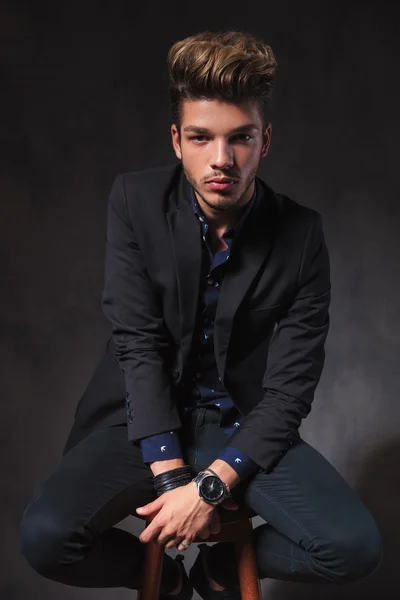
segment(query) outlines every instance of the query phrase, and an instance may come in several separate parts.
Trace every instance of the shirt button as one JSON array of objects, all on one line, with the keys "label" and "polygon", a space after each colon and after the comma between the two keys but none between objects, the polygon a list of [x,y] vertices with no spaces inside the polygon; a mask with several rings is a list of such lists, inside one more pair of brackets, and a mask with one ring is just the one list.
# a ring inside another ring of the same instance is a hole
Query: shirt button
[{"label": "shirt button", "polygon": [[208,284],[213,285],[214,283],[213,279],[212,278],[208,278],[207,281]]}]

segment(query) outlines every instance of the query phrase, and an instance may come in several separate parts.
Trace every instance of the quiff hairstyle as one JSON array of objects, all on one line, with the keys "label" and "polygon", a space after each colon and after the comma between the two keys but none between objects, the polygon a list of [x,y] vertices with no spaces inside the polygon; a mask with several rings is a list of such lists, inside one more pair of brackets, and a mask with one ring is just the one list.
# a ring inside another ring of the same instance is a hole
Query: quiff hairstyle
[{"label": "quiff hairstyle", "polygon": [[170,105],[172,119],[180,132],[183,100],[216,99],[236,103],[245,100],[256,100],[258,104],[264,128],[269,120],[269,108],[277,65],[276,60],[271,47],[253,35],[245,32],[231,31],[214,33],[209,30],[176,42],[170,49],[168,55]]}]

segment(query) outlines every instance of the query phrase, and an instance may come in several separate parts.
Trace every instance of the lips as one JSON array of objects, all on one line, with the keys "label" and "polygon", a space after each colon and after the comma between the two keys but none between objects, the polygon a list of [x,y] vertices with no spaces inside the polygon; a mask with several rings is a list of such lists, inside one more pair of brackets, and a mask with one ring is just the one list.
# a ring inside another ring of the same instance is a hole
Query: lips
[{"label": "lips", "polygon": [[229,188],[233,186],[236,182],[236,180],[224,179],[220,179],[218,180],[214,180],[207,182],[207,185],[212,188],[210,189],[219,190],[224,190]]}]

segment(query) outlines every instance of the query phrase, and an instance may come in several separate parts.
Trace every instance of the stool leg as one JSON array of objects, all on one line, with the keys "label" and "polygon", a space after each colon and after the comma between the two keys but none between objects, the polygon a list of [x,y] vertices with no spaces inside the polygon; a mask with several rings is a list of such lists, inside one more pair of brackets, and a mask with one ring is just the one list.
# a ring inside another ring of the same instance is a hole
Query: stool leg
[{"label": "stool leg", "polygon": [[163,563],[164,553],[164,546],[161,546],[153,541],[151,541],[146,544],[145,555],[145,560],[143,580],[143,584],[140,591],[138,591],[137,600],[159,600],[159,595]]},{"label": "stool leg", "polygon": [[234,544],[235,548],[240,586],[241,596],[242,600],[262,600],[261,588],[258,576],[258,569],[253,544],[252,534],[253,530],[251,520],[245,520],[240,526],[240,531],[237,531],[237,538]]}]

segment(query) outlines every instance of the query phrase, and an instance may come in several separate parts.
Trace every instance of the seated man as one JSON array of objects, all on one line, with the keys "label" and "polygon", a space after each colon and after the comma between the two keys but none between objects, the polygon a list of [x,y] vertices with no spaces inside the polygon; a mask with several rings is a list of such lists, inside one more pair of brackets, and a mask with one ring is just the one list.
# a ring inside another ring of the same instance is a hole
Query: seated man
[{"label": "seated man", "polygon": [[[299,425],[308,414],[323,367],[329,322],[330,282],[329,257],[318,212],[273,191],[256,173],[270,146],[269,102],[277,63],[270,47],[247,33],[233,32],[214,34],[207,32],[174,43],[168,55],[173,124],[170,130],[178,164],[126,173],[116,178],[109,198],[105,284],[102,300],[104,312],[113,325],[112,339],[76,411],[75,421],[60,463],[43,483],[25,511],[21,526],[22,551],[30,565],[45,577],[73,586],[141,588],[145,544],[152,540],[184,553],[196,536],[220,531],[219,516],[243,503],[266,521],[253,531],[259,577],[308,582],[349,582],[369,575],[381,561],[381,538],[371,514],[331,464],[299,436]],[[239,598],[237,575],[231,544],[202,545],[188,579],[180,553],[175,561],[166,553],[162,572],[161,597],[191,598],[195,587],[202,598]],[[139,538],[114,526],[130,514],[155,517]]]}]

